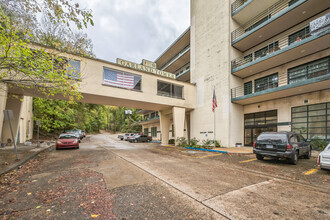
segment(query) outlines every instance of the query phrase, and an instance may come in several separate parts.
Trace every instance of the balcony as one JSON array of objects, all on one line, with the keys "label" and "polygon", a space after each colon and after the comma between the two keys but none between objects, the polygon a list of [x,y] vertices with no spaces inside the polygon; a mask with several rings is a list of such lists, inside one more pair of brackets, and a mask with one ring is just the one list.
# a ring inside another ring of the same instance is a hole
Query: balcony
[{"label": "balcony", "polygon": [[260,49],[257,49],[246,55],[235,59],[231,61],[231,73],[241,78],[244,78],[252,75],[283,64],[289,62],[325,49],[330,47],[330,28],[325,29],[321,32],[310,34],[309,29],[309,25],[304,25],[302,24],[289,31],[287,34],[277,39],[272,40],[269,44],[264,45],[264,47]]},{"label": "balcony", "polygon": [[313,16],[321,12],[326,9],[330,6],[330,1],[319,1],[319,2],[303,0],[280,0],[258,14],[257,14],[253,8],[254,16],[253,18],[244,20],[244,24],[241,24],[241,27],[232,32],[231,35],[232,46],[241,51],[245,51],[255,46],[279,33],[280,33],[297,24],[304,21],[305,19]]},{"label": "balcony", "polygon": [[164,71],[171,72],[175,72],[178,68],[183,66],[190,61],[190,45],[188,45],[168,60],[160,69]]},{"label": "balcony", "polygon": [[140,122],[141,125],[151,124],[154,123],[159,122],[159,116],[154,116],[156,117],[150,118],[150,117],[145,119]]},{"label": "balcony", "polygon": [[244,22],[251,19],[255,16],[255,15],[261,13],[264,9],[269,7],[273,4],[279,0],[266,0],[268,1],[262,0],[237,0],[231,4],[231,10],[232,18],[240,24],[246,23]]},{"label": "balcony", "polygon": [[[256,79],[254,85],[253,87],[251,83],[247,83],[241,86],[231,89],[231,102],[239,104],[244,105],[256,103],[264,101],[287,97],[326,89],[330,89],[330,79],[329,64],[327,69],[319,69],[319,71],[316,70],[312,73],[307,74],[302,78],[298,80],[290,79],[288,74],[286,73],[273,77],[272,80],[267,81],[264,83],[260,83],[256,85]],[[289,80],[291,81],[288,83]],[[329,62],[329,56],[328,59]]]}]

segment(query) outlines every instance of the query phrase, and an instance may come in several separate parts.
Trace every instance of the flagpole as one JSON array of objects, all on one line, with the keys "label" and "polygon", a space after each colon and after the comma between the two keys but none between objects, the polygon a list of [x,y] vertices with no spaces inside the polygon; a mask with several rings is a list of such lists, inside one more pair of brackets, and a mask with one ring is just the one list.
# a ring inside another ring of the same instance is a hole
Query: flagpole
[{"label": "flagpole", "polygon": [[[216,113],[215,115],[216,108],[214,108],[214,147],[216,147],[215,139],[216,137]],[[215,94],[215,87],[214,89],[214,96]]]}]

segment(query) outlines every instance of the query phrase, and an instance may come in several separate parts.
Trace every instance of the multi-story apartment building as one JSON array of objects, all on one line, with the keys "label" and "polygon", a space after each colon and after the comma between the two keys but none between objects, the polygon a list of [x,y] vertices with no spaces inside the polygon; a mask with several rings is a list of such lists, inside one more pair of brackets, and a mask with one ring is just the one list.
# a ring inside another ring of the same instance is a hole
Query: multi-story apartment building
[{"label": "multi-story apartment building", "polygon": [[[154,61],[156,64],[158,69],[168,72],[174,73],[177,80],[185,82],[190,82],[190,28],[188,28]],[[154,111],[147,110],[143,110],[139,112],[144,115],[141,123],[143,132],[153,137],[153,140],[161,140],[161,134],[159,113]],[[171,118],[171,122],[169,133],[169,138],[174,140],[174,136],[173,115]],[[162,86],[160,81],[158,87],[164,87],[164,91],[172,89],[165,84]],[[185,128],[185,133],[188,134],[187,125],[186,123]]]},{"label": "multi-story apartment building", "polygon": [[[189,118],[189,136],[204,139],[219,139],[224,146],[233,146],[240,144],[247,146],[251,146],[259,134],[264,131],[276,131],[289,130],[299,132],[306,138],[310,139],[316,136],[325,139],[330,139],[330,39],[329,35],[330,15],[330,1],[312,0],[220,0],[210,0],[206,2],[201,0],[192,0],[191,5],[191,27],[186,31],[156,60],[157,66],[166,71],[176,73],[178,80],[190,82],[196,85],[196,104],[195,109],[187,113]],[[155,112],[144,111],[148,120],[142,122],[144,131],[153,135],[157,140],[161,138],[159,127],[160,120]],[[214,89],[217,98],[218,106],[213,115],[211,106]]]},{"label": "multi-story apartment building", "polygon": [[271,131],[292,130],[300,133],[306,138],[312,138],[316,136],[325,139],[330,139],[330,39],[329,32],[330,18],[329,11],[330,1],[310,0],[238,0],[226,1],[211,0],[206,2],[201,0],[192,0],[191,5],[191,58],[190,62],[191,82],[196,84],[196,108],[190,113],[191,129],[191,136],[200,138],[204,138],[206,134],[213,131],[213,115],[211,110],[212,94],[215,89],[219,107],[216,111],[216,139],[220,139],[224,145],[233,146],[238,143],[249,146],[253,143],[258,135],[264,131]]}]

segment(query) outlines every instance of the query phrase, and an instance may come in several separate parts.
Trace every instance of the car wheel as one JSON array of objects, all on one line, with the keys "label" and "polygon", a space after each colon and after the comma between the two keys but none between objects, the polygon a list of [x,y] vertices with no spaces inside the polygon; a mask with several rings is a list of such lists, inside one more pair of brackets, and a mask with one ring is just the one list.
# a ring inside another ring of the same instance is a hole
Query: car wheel
[{"label": "car wheel", "polygon": [[290,162],[294,165],[296,165],[298,161],[298,153],[299,152],[295,151],[292,158],[291,158]]},{"label": "car wheel", "polygon": [[309,159],[311,158],[311,148],[309,148],[308,152],[304,157],[304,158]]},{"label": "car wheel", "polygon": [[259,154],[256,154],[256,158],[259,160],[263,160],[265,158]]}]

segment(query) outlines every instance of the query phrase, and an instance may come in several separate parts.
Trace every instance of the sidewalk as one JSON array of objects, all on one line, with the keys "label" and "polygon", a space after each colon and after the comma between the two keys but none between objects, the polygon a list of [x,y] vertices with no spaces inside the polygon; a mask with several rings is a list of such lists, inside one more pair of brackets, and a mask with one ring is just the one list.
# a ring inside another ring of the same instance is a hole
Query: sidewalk
[{"label": "sidewalk", "polygon": [[216,150],[227,151],[227,153],[232,153],[247,154],[252,154],[253,152],[253,147],[228,147],[224,148],[213,148]]},{"label": "sidewalk", "polygon": [[46,143],[42,143],[38,149],[35,143],[29,146],[21,145],[22,144],[17,145],[17,149],[18,159],[16,162],[16,156],[14,146],[7,146],[3,148],[0,148],[0,175],[11,171],[15,169],[26,162],[30,159],[37,155],[41,152],[45,150],[46,150],[52,146],[52,143],[48,146]]}]

